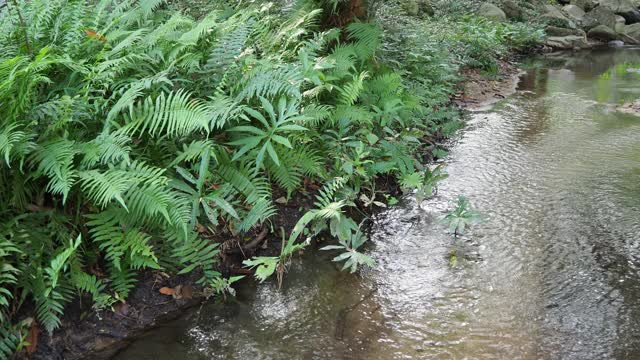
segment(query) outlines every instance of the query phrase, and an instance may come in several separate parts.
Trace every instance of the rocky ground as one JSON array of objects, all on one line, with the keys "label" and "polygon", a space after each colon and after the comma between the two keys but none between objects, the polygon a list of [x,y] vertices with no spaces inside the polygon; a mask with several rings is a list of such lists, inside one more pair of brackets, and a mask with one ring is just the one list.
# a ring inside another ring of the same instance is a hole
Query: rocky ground
[{"label": "rocky ground", "polygon": [[546,25],[547,40],[546,45],[553,49],[584,49],[608,43],[612,45],[640,44],[640,0],[555,0],[551,3],[547,2],[525,2],[513,0],[502,0],[495,3],[485,3],[480,6],[478,11],[480,15],[499,20],[519,20],[523,13],[533,9],[538,20]]}]

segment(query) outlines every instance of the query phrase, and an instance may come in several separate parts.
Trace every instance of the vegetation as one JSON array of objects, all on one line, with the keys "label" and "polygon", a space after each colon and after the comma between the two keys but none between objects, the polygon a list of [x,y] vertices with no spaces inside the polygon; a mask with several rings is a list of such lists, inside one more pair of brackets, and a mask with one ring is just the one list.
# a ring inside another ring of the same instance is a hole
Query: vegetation
[{"label": "vegetation", "polygon": [[[0,10],[0,305],[0,358],[25,345],[25,330],[17,325],[21,312],[32,308],[39,325],[50,333],[60,326],[65,306],[76,296],[91,297],[95,311],[102,311],[127,298],[140,270],[149,269],[181,274],[197,272],[201,286],[224,294],[238,278],[222,279],[217,267],[221,240],[253,238],[263,226],[273,231],[272,219],[277,216],[276,193],[289,202],[319,189],[316,203],[283,238],[282,255],[246,260],[261,280],[277,271],[280,281],[290,255],[304,246],[301,235],[307,238],[325,232],[338,239],[339,245],[327,249],[344,251],[334,259],[352,271],[374,262],[358,251],[366,240],[351,211],[365,205],[360,195],[365,193],[368,205],[382,206],[387,199],[377,180],[393,179],[430,197],[442,172],[424,167],[419,153],[442,150],[423,140],[449,136],[460,126],[456,111],[446,106],[458,80],[457,69],[474,65],[495,72],[495,60],[512,47],[524,47],[536,42],[538,34],[521,25],[499,24],[473,17],[451,16],[437,22],[402,16],[400,2],[372,3],[365,13],[340,0],[326,2],[300,1],[285,6],[266,2],[216,3],[195,18],[162,0],[29,0],[13,0]],[[428,31],[444,24],[452,31]]]}]

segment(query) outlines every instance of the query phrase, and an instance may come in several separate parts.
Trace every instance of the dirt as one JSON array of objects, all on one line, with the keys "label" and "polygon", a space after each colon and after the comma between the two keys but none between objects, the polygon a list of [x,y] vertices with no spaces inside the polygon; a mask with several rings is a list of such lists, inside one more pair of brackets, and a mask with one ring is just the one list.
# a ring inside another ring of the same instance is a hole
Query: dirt
[{"label": "dirt", "polygon": [[624,113],[640,116],[640,100],[634,100],[636,101],[626,103],[616,108],[617,111]]},{"label": "dirt", "polygon": [[483,110],[501,100],[516,93],[519,77],[524,73],[515,64],[510,61],[501,61],[498,65],[498,74],[494,76],[488,75],[477,69],[467,69],[463,70],[463,75],[465,79],[462,89],[455,97],[455,103],[464,108],[471,111],[476,111]]},{"label": "dirt", "polygon": [[[177,318],[187,309],[208,301],[196,283],[199,274],[171,277],[157,270],[140,273],[139,280],[125,304],[118,304],[112,311],[108,310],[97,314],[89,307],[90,299],[78,300],[68,306],[61,327],[51,336],[40,334],[36,350],[31,356],[22,353],[17,358],[45,359],[50,360],[109,359],[134,340],[154,328]],[[465,80],[459,93],[451,100],[457,105],[472,111],[481,110],[515,93],[521,71],[512,62],[502,61],[497,76],[489,76],[477,70],[468,69],[463,72]],[[221,271],[224,275],[250,275],[249,271],[242,267],[242,260],[255,255],[275,255],[280,247],[281,239],[274,234],[266,235],[266,229],[259,229],[242,240],[234,237],[214,240],[221,243]],[[319,185],[305,181],[305,189],[288,202],[277,202],[279,216],[273,220],[273,228],[278,235],[280,227],[289,232],[305,211],[312,208]],[[400,190],[392,178],[380,178],[376,184],[377,189],[386,189],[388,194],[399,196]],[[193,289],[188,297],[175,298],[161,293],[162,288],[174,289],[180,286],[186,286]],[[437,139],[425,139],[426,146]],[[285,194],[274,194],[274,199],[282,198]],[[243,281],[253,281],[248,277]],[[372,209],[361,209],[368,212]]]}]

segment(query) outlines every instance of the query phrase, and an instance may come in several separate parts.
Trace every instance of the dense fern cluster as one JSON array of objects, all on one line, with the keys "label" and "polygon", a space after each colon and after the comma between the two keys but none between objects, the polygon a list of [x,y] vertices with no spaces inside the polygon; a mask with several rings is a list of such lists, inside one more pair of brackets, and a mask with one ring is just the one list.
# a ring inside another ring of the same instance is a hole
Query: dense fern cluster
[{"label": "dense fern cluster", "polygon": [[[287,241],[290,250],[303,233],[310,235],[327,228],[349,251],[365,242],[355,222],[346,216],[345,208],[361,203],[383,205],[384,197],[375,189],[376,177],[389,176],[401,179],[421,178],[424,170],[414,155],[423,137],[436,129],[433,118],[423,116],[430,106],[426,94],[409,91],[401,73],[379,60],[384,38],[382,29],[373,23],[353,22],[339,29],[319,26],[324,12],[337,10],[341,1],[333,1],[330,9],[315,9],[313,1],[300,1],[283,9],[266,2],[250,6],[223,2],[196,20],[160,0],[53,0],[11,1],[0,13],[0,244],[0,331],[7,340],[0,344],[0,355],[9,353],[22,342],[12,324],[23,304],[33,304],[40,324],[50,332],[59,326],[65,304],[80,293],[91,297],[98,312],[125,298],[134,286],[139,269],[159,269],[184,273],[200,269],[202,286],[222,284],[215,266],[220,250],[213,238],[227,236],[241,237],[277,216],[273,193],[285,193],[288,200],[308,184],[326,184],[314,209],[302,218]],[[372,263],[363,257],[349,259],[349,267]]]}]

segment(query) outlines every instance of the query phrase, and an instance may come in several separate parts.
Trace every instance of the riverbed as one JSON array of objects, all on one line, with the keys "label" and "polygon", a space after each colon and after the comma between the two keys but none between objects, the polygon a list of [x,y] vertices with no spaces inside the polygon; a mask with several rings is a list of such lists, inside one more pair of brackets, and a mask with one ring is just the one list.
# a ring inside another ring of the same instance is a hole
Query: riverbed
[{"label": "riverbed", "polygon": [[[640,48],[626,48],[551,55],[526,61],[517,94],[491,107],[469,113],[466,127],[456,139],[444,161],[449,176],[432,199],[419,203],[409,194],[396,206],[376,215],[367,252],[378,262],[376,268],[355,274],[340,272],[326,252],[309,251],[293,261],[280,291],[274,281],[242,284],[235,299],[195,308],[176,321],[147,334],[118,355],[116,359],[486,359],[640,359],[640,117],[615,111],[617,104],[640,98],[640,78],[633,64],[640,66]],[[455,241],[438,219],[450,209],[459,195],[465,195],[486,220]]]}]

